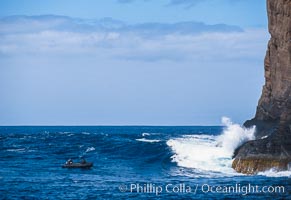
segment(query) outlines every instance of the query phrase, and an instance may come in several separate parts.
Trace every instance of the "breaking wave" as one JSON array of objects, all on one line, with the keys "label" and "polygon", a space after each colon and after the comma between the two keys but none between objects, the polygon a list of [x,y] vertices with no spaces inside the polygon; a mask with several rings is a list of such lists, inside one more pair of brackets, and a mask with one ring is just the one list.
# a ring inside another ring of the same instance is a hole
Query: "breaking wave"
[{"label": "breaking wave", "polygon": [[231,168],[232,160],[232,156],[235,149],[243,143],[254,138],[255,127],[248,129],[241,126],[237,124],[232,123],[229,118],[223,117],[222,122],[225,126],[225,127],[221,135],[206,135],[202,134],[198,135],[183,135],[182,137],[168,140],[167,144],[172,150],[174,154],[171,158],[173,162],[176,162],[178,166],[204,171],[208,171],[219,172],[226,174],[232,174],[236,172]]}]

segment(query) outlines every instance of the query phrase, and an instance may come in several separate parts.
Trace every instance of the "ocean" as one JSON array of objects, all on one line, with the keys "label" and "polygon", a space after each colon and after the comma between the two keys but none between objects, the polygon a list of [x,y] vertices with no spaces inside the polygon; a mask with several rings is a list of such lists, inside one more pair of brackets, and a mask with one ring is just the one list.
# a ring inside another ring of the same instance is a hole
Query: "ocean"
[{"label": "ocean", "polygon": [[[13,126],[0,126],[0,199],[119,199],[260,199],[291,199],[291,171],[279,172],[272,170],[255,175],[244,175],[234,172],[231,167],[232,155],[235,148],[246,140],[252,139],[254,129],[244,129],[237,125],[227,121],[225,126]],[[69,169],[61,167],[70,157],[75,163],[84,157],[88,162],[93,162],[94,166],[90,169]]]}]

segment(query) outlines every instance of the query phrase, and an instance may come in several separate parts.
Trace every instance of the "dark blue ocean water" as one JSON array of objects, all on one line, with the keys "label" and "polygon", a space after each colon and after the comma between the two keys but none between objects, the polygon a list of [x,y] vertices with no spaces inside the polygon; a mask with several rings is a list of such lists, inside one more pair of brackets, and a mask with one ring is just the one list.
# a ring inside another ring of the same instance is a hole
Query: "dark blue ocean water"
[{"label": "dark blue ocean water", "polygon": [[[0,199],[238,199],[242,198],[249,199],[291,199],[291,181],[288,177],[269,177],[261,175],[249,176],[231,175],[220,172],[200,172],[195,169],[180,167],[179,163],[173,162],[174,151],[166,142],[187,136],[212,135],[220,135],[223,127],[141,127],[122,126],[118,127],[100,126],[96,127],[0,127]],[[82,157],[95,164],[92,169],[65,169],[60,166],[69,158],[77,161]],[[261,188],[265,186],[272,187],[269,192],[244,192],[249,185]],[[238,187],[245,186],[242,191],[222,192],[219,187],[231,187]],[[277,192],[272,190],[277,186],[283,186],[285,191]],[[209,186],[215,189],[211,193]],[[198,154],[201,152],[193,152]],[[187,161],[187,157],[183,158]]]}]

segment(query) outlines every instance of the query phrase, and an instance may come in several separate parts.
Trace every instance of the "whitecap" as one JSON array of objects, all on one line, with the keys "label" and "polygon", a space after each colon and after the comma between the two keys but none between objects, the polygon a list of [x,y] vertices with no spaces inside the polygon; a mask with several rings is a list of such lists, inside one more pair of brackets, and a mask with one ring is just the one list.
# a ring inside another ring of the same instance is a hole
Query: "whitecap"
[{"label": "whitecap", "polygon": [[5,151],[12,152],[24,152],[27,150],[25,148],[21,148],[19,149],[8,149]]},{"label": "whitecap", "polygon": [[158,142],[160,142],[160,140],[154,140],[153,138],[153,140],[142,138],[138,139],[136,139],[136,141],[145,142],[153,143]]},{"label": "whitecap", "polygon": [[232,157],[234,150],[244,142],[254,139],[255,126],[249,129],[240,126],[237,124],[233,124],[229,119],[224,117],[222,121],[225,126],[222,134],[217,136],[213,135],[185,135],[179,138],[171,139],[167,141],[167,145],[171,148],[174,154],[171,158],[173,162],[176,162],[178,166],[199,170],[211,172],[217,172],[225,174],[237,174],[231,167],[233,161]]},{"label": "whitecap", "polygon": [[72,132],[59,132],[59,134],[63,135],[64,134],[68,134]]},{"label": "whitecap", "polygon": [[87,153],[88,152],[94,151],[96,149],[93,147],[88,147],[85,152]]},{"label": "whitecap", "polygon": [[146,136],[150,136],[150,133],[142,133],[142,136],[145,137]]}]

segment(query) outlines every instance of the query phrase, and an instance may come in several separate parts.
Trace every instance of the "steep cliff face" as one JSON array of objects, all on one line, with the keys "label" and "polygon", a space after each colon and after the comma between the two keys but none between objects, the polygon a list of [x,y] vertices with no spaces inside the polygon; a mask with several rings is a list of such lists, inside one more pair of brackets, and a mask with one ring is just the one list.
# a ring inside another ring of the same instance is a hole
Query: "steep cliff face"
[{"label": "steep cliff face", "polygon": [[271,35],[265,59],[265,84],[263,88],[262,94],[257,107],[256,115],[252,120],[246,121],[244,125],[247,127],[254,125],[257,127],[256,134],[256,140],[252,141],[246,143],[236,150],[235,155],[235,159],[233,163],[233,168],[238,171],[244,173],[254,173],[272,168],[276,168],[280,170],[284,170],[291,166],[291,0],[267,0],[267,4],[269,25],[269,31]]}]

